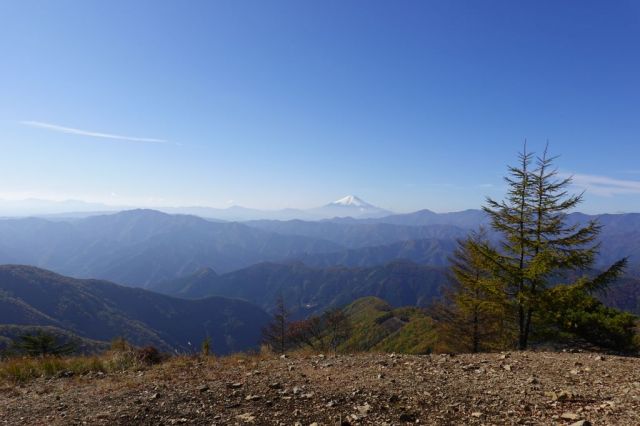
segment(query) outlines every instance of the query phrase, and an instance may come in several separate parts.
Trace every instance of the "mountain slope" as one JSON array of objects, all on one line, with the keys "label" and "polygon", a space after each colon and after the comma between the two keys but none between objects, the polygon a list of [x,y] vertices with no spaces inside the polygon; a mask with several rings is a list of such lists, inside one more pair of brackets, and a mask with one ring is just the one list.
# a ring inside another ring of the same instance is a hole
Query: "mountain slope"
[{"label": "mountain slope", "polygon": [[287,264],[265,263],[222,275],[218,275],[211,270],[205,270],[181,279],[165,282],[152,286],[152,290],[180,297],[196,298],[213,295],[244,299],[259,306],[268,311],[273,309],[279,296],[283,296],[288,307],[297,317],[303,317],[315,313],[320,313],[330,307],[342,307],[361,297],[376,296],[384,299],[394,306],[426,306],[439,294],[441,285],[446,282],[446,270],[420,265],[404,261],[396,261],[385,265],[369,268],[352,268],[338,267],[322,269],[312,268],[300,263]]},{"label": "mountain slope", "polygon": [[4,350],[11,350],[14,342],[26,334],[35,334],[42,332],[54,336],[57,342],[64,343],[72,343],[75,352],[85,354],[90,354],[100,352],[109,348],[110,344],[107,342],[81,337],[74,333],[64,329],[52,326],[16,325],[10,324],[8,325],[0,324],[0,352]]},{"label": "mountain slope", "polygon": [[143,286],[149,283],[178,277],[194,272],[203,267],[212,267],[221,272],[226,272],[260,262],[309,253],[329,252],[341,249],[340,245],[325,240],[300,236],[286,236],[236,223],[216,223],[193,216],[170,215],[151,210],[135,210],[71,221],[53,221],[32,218],[0,220],[0,263],[28,264],[53,270],[60,273],[83,278],[88,277],[106,279],[133,286]]},{"label": "mountain slope", "polygon": [[243,301],[214,297],[198,300],[177,299],[144,290],[120,286],[106,281],[72,279],[41,269],[25,266],[5,265],[0,267],[0,324],[52,326],[69,331],[81,337],[107,342],[117,336],[122,336],[136,345],[154,345],[164,350],[190,351],[194,348],[188,344],[197,345],[208,335],[212,338],[216,353],[227,353],[255,347],[259,341],[262,327],[268,320],[268,316],[260,308]]},{"label": "mountain slope", "polygon": [[371,267],[384,264],[394,260],[403,259],[419,264],[443,267],[449,265],[449,258],[456,247],[456,239],[425,239],[417,240],[402,241],[386,245],[367,247],[330,253],[297,256],[294,260],[298,260],[309,266],[316,267],[344,266],[349,267]]},{"label": "mountain slope", "polygon": [[402,241],[425,239],[451,239],[462,238],[468,234],[468,230],[449,225],[408,226],[387,224],[383,223],[371,224],[350,221],[346,222],[334,222],[330,221],[312,222],[295,220],[291,221],[257,221],[245,222],[246,225],[266,231],[284,235],[299,236],[327,240],[350,249],[390,244]]},{"label": "mountain slope", "polygon": [[432,352],[437,342],[437,336],[433,326],[433,322],[422,309],[414,307],[407,307],[394,309],[382,299],[374,297],[366,297],[357,300],[342,309],[351,324],[352,332],[348,340],[341,345],[340,349],[346,351],[377,351],[422,354]]}]

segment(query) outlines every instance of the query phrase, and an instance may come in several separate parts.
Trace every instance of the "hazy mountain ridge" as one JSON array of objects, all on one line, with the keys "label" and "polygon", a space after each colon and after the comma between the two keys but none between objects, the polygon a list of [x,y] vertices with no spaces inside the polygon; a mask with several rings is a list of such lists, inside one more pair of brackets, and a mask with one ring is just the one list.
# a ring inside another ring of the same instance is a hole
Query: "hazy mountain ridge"
[{"label": "hazy mountain ridge", "polygon": [[320,313],[330,307],[342,307],[361,297],[374,296],[382,298],[393,306],[427,306],[434,298],[439,296],[441,286],[446,283],[446,270],[404,261],[395,261],[382,266],[367,268],[348,268],[344,267],[312,268],[301,263],[282,264],[278,263],[262,263],[241,270],[219,275],[211,270],[205,270],[183,278],[154,285],[149,289],[177,297],[196,298],[214,295],[227,297],[244,299],[259,306],[268,311],[272,310],[281,294],[290,309],[298,317],[304,317],[311,314]]},{"label": "hazy mountain ridge", "polygon": [[77,277],[106,279],[133,286],[143,286],[149,283],[186,275],[206,266],[212,267],[221,272],[242,268],[259,262],[289,257],[299,254],[336,251],[343,247],[329,241],[301,236],[286,236],[254,228],[238,223],[217,223],[193,216],[179,215],[170,215],[151,210],[135,210],[69,221],[52,221],[34,218],[0,220],[0,263],[28,264],[53,270],[57,272]]},{"label": "hazy mountain ridge", "polygon": [[269,320],[267,314],[259,308],[244,301],[214,297],[197,300],[178,299],[144,290],[131,288],[104,281],[73,279],[34,267],[14,265],[0,266],[0,324],[22,326],[51,326],[68,331],[81,337],[99,341],[108,341],[120,335],[136,345],[154,345],[163,350],[177,350],[190,351],[201,342],[208,335],[213,339],[215,352],[222,353],[250,349],[259,343],[262,326]]},{"label": "hazy mountain ridge", "polygon": [[[245,223],[250,226],[287,235],[315,237],[322,236],[327,239],[350,249],[358,249],[373,246],[382,246],[410,240],[430,239],[453,240],[466,237],[470,231],[484,227],[492,236],[492,230],[485,213],[481,210],[470,210],[448,213],[437,213],[427,210],[412,213],[365,219],[341,218],[312,222],[298,221],[250,221]],[[597,263],[597,267],[605,267],[624,257],[629,257],[630,271],[640,271],[640,213],[631,213],[590,215],[577,212],[567,215],[567,224],[583,224],[596,219],[602,226],[599,241],[601,245]],[[311,260],[307,260],[312,264],[329,264]],[[332,255],[323,255],[318,258],[329,259]],[[359,260],[365,264],[370,264],[365,260]],[[337,260],[341,256],[333,255]],[[392,260],[385,257],[386,261]]]},{"label": "hazy mountain ridge", "polygon": [[[194,215],[206,218],[227,221],[268,220],[318,220],[336,217],[354,217],[365,218],[386,216],[392,214],[390,210],[383,209],[366,202],[354,195],[349,195],[333,202],[317,207],[305,209],[297,208],[289,208],[266,210],[233,205],[226,208],[219,208],[203,206],[159,206],[152,209],[170,214]],[[141,209],[133,206],[113,205],[75,200],[56,201],[39,199],[7,200],[0,199],[0,217],[67,217],[71,218],[86,217],[120,211]]]},{"label": "hazy mountain ridge", "polygon": [[293,221],[255,221],[245,222],[246,225],[266,231],[273,232],[283,235],[302,236],[313,238],[322,238],[350,249],[384,245],[403,241],[425,239],[451,239],[462,238],[468,234],[468,230],[445,224],[418,226],[398,225],[383,223],[362,223],[358,221],[351,223],[324,221],[311,222],[295,220]]},{"label": "hazy mountain ridge", "polygon": [[384,264],[397,259],[407,260],[415,263],[439,267],[445,267],[449,265],[450,257],[457,245],[456,239],[433,239],[412,240],[402,241],[384,245],[366,247],[330,253],[309,254],[296,257],[292,260],[298,260],[311,267],[328,267],[335,266],[358,267],[371,267]]},{"label": "hazy mountain ridge", "polygon": [[[339,219],[323,221],[260,221],[219,223],[189,215],[170,215],[152,210],[135,210],[72,220],[49,220],[38,218],[10,219],[0,220],[0,263],[29,264],[79,278],[99,278],[133,286],[144,286],[185,276],[207,267],[221,274],[242,269],[263,262],[288,262],[298,260],[315,267],[345,266],[352,267],[371,267],[383,265],[397,259],[404,259],[425,265],[446,266],[457,239],[466,237],[471,229],[439,222],[453,221],[466,226],[483,215],[482,211],[467,211],[444,216],[431,212],[417,212],[409,222],[404,214],[400,222],[413,224],[370,223],[392,219]],[[640,214],[591,216],[575,213],[568,217],[569,221],[580,223],[597,218],[602,222],[601,253],[596,266],[602,268],[625,256],[630,258],[630,273],[637,274],[640,269]]]}]

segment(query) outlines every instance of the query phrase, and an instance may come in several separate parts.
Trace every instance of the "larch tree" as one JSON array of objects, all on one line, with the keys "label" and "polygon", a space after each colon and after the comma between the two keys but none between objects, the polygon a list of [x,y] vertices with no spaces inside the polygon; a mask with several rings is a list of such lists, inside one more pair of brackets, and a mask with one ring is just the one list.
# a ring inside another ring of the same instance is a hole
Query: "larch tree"
[{"label": "larch tree", "polygon": [[501,249],[496,251],[484,251],[485,257],[494,265],[497,275],[505,281],[507,293],[513,301],[516,311],[519,349],[526,349],[529,343],[533,315],[539,307],[544,292],[556,278],[571,270],[582,270],[592,265],[598,248],[595,243],[600,227],[594,220],[586,224],[569,224],[567,214],[582,201],[583,194],[571,195],[567,191],[572,181],[570,177],[561,178],[553,165],[554,158],[548,156],[546,148],[543,155],[535,159],[532,153],[527,152],[526,147],[519,157],[519,166],[509,168],[509,174],[505,179],[508,189],[505,199],[499,202],[488,197],[484,210],[488,215],[493,228],[501,237]]},{"label": "larch tree", "polygon": [[494,272],[491,264],[483,254],[491,250],[485,230],[472,234],[466,239],[458,241],[458,245],[451,258],[450,286],[444,290],[443,301],[435,306],[431,313],[437,322],[441,337],[447,349],[458,351],[468,351],[474,352],[502,348],[505,344],[505,338],[507,333],[506,320],[509,316],[509,305],[502,287],[502,281],[495,278]]}]

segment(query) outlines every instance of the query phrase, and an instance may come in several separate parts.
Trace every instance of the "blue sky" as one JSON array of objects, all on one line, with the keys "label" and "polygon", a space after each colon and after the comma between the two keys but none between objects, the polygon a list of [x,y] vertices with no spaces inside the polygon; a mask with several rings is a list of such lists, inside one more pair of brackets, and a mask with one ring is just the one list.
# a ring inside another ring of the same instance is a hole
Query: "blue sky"
[{"label": "blue sky", "polygon": [[203,205],[223,207],[233,204],[262,208],[313,207],[351,193],[379,206],[405,212],[422,208],[446,211],[480,207],[486,195],[500,198],[504,190],[501,177],[527,138],[532,149],[540,150],[548,138],[562,172],[576,175],[576,189],[587,188],[584,212],[640,211],[640,2],[542,1],[242,1],[25,1],[0,2],[0,182],[0,198],[71,198],[126,205]]}]

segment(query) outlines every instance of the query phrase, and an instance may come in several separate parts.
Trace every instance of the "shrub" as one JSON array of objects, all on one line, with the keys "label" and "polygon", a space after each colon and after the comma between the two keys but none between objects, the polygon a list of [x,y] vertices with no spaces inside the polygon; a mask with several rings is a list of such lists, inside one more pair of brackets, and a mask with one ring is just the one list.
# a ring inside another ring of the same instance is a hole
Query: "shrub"
[{"label": "shrub", "polygon": [[547,329],[555,329],[561,332],[570,333],[583,339],[592,344],[605,348],[621,351],[634,351],[638,349],[638,343],[636,335],[636,326],[637,316],[612,308],[607,307],[594,297],[577,286],[559,286],[548,291],[545,307],[549,314],[540,320]]},{"label": "shrub", "polygon": [[158,349],[152,346],[148,346],[136,350],[136,356],[139,362],[145,365],[153,365],[161,363],[163,360],[162,354],[158,350]]},{"label": "shrub", "polygon": [[56,337],[53,335],[39,330],[36,334],[26,334],[19,337],[14,343],[14,347],[18,352],[23,353],[29,356],[66,355],[68,355],[75,351],[76,347],[71,343],[58,343]]},{"label": "shrub", "polygon": [[111,341],[111,350],[116,351],[125,351],[131,348],[129,344],[127,342],[122,336],[118,336]]},{"label": "shrub", "polygon": [[201,348],[201,352],[204,357],[208,357],[211,353],[211,339],[208,335],[202,343]]}]

